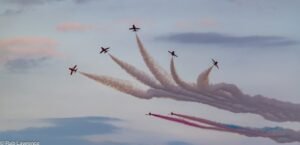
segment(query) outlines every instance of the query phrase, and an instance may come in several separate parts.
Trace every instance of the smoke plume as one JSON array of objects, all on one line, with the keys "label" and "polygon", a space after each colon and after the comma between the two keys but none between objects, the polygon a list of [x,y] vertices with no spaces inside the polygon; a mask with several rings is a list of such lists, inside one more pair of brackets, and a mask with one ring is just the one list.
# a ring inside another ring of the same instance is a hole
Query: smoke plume
[{"label": "smoke plume", "polygon": [[[172,57],[170,67],[172,76],[171,76],[155,62],[153,58],[149,54],[144,47],[137,34],[136,36],[137,44],[145,63],[154,77],[153,78],[144,72],[121,60],[111,55],[110,56],[113,60],[129,74],[134,77],[139,81],[148,86],[153,90],[164,92],[164,94],[155,93],[155,96],[152,96],[131,86],[129,82],[122,83],[108,77],[99,77],[101,78],[99,82],[112,87],[120,91],[142,98],[161,97],[163,96],[167,98],[185,101],[192,101],[207,104],[218,108],[236,113],[252,113],[260,115],[268,120],[279,122],[290,121],[300,121],[300,104],[291,103],[265,97],[261,95],[250,96],[244,93],[234,84],[223,83],[209,84],[209,75],[213,67],[210,67],[199,75],[197,81],[197,85],[183,81],[176,71],[173,58]],[[96,77],[85,74],[93,79]],[[111,85],[116,82],[118,82],[118,85]],[[172,96],[164,96],[167,94]]]}]

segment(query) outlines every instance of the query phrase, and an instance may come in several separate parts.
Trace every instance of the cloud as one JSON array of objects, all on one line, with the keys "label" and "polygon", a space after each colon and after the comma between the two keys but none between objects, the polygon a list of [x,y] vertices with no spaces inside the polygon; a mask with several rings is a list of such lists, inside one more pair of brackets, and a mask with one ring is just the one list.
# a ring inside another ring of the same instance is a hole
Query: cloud
[{"label": "cloud", "polygon": [[5,10],[1,13],[0,14],[1,15],[5,16],[9,16],[23,13],[29,7],[40,6],[49,4],[53,3],[62,2],[69,2],[69,1],[76,4],[85,4],[96,0],[1,0],[0,3],[1,4],[8,6],[14,6],[18,8],[13,9],[9,8]]},{"label": "cloud", "polygon": [[51,58],[58,57],[62,56],[62,54],[56,50],[57,46],[58,46],[58,42],[52,39],[44,37],[15,37],[17,38],[12,38],[4,39],[0,40],[0,64],[4,64],[9,70],[14,71],[19,71],[21,70],[33,68],[40,65],[42,63]]},{"label": "cloud", "polygon": [[96,0],[74,0],[72,1],[78,4],[83,4],[88,3]]},{"label": "cloud", "polygon": [[59,2],[64,0],[3,0],[2,3],[12,4],[22,6],[27,6],[38,5],[42,5],[48,3],[55,2]]},{"label": "cloud", "polygon": [[62,32],[82,32],[94,29],[95,27],[94,25],[86,24],[84,24],[76,22],[66,22],[62,23],[56,26],[56,30]]},{"label": "cloud", "polygon": [[288,46],[297,44],[298,42],[285,37],[277,36],[263,36],[259,35],[243,36],[236,36],[227,34],[212,32],[205,32],[207,33],[201,32],[196,33],[192,32],[186,32],[184,33],[177,33],[171,34],[167,36],[161,36],[156,38],[156,40],[174,42],[188,44],[200,44],[213,45],[217,45],[227,47],[253,47],[265,47]]},{"label": "cloud", "polygon": [[[120,128],[115,126],[111,124],[112,122],[121,121],[121,120],[115,118],[99,117],[76,117],[72,118],[58,118],[46,119],[43,121],[54,124],[53,126],[43,127],[38,127],[40,128],[34,127],[28,128],[21,130],[16,131],[14,130],[8,131],[4,131],[0,132],[0,137],[2,140],[17,141],[38,141],[44,145],[54,145],[52,144],[61,145],[71,144],[74,145],[83,145],[81,144],[90,145],[97,145],[100,143],[95,143],[87,141],[88,140],[83,139],[83,136],[92,135],[107,134],[111,134],[116,132],[122,128]],[[103,142],[100,145],[128,145],[125,143]]]},{"label": "cloud", "polygon": [[41,66],[50,58],[46,57],[41,57],[39,58],[18,58],[13,60],[9,60],[5,63],[5,67],[9,70],[13,72],[25,72],[29,70],[30,69],[31,69]]},{"label": "cloud", "polygon": [[68,2],[64,4],[66,4],[69,2],[80,5],[82,4],[86,4],[96,0],[0,0],[0,4],[9,7],[15,7],[13,8],[7,8],[0,12],[0,16],[10,16],[17,15],[21,14],[27,10],[28,8],[33,7],[41,6],[55,3],[62,2]]},{"label": "cloud", "polygon": [[20,14],[25,10],[22,9],[8,9],[6,10],[2,13],[0,15],[8,16]]},{"label": "cloud", "polygon": [[191,144],[186,142],[178,141],[171,141],[166,144],[168,145],[193,145]]},{"label": "cloud", "polygon": [[[58,43],[57,41],[49,38],[43,37],[18,37],[14,38],[4,39],[0,40],[0,51],[7,56],[21,56],[25,57],[36,56],[60,56],[59,52],[55,49],[57,47]],[[0,55],[0,59],[1,57],[3,55]]]},{"label": "cloud", "polygon": [[[129,143],[125,143],[121,142],[123,143],[110,141],[106,141],[104,142],[98,143],[96,144],[95,142],[95,145],[134,145],[136,144]],[[139,144],[137,145],[141,145],[143,144]]]},{"label": "cloud", "polygon": [[11,130],[18,131],[16,130],[21,130],[32,127],[39,128],[44,127],[48,127],[53,126],[53,124],[40,120],[28,119],[22,118],[24,119],[20,119],[6,118],[5,117],[0,119],[0,133],[3,132]]},{"label": "cloud", "polygon": [[5,0],[2,2],[10,4],[22,5],[26,6],[24,5],[37,5],[42,4],[46,1],[40,0],[24,0],[26,1],[22,0]]},{"label": "cloud", "polygon": [[[42,5],[51,3],[55,2],[59,2],[68,1],[70,0],[3,0],[1,1],[0,2],[6,4],[10,4],[22,6],[27,6]],[[82,4],[87,3],[92,1],[96,1],[94,0],[71,0],[69,1],[73,2],[77,4]]]},{"label": "cloud", "polygon": [[177,25],[175,26],[181,29],[192,28],[207,27],[215,27],[219,25],[219,22],[217,20],[210,18],[203,18],[205,19],[190,21],[184,21],[186,20],[177,21],[175,25]]}]

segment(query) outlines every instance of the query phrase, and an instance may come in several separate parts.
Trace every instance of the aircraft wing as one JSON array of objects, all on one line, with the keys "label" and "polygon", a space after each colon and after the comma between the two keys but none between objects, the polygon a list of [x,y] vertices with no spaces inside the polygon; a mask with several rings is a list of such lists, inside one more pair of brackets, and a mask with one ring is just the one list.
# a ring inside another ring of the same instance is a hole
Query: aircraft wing
[{"label": "aircraft wing", "polygon": [[217,67],[218,70],[219,68],[218,64],[214,65]]}]

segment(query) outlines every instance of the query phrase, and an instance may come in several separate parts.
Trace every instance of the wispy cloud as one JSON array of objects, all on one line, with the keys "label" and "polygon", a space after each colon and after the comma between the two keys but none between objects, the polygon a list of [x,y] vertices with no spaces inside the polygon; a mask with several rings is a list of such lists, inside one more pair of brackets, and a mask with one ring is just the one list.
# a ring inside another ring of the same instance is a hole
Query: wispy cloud
[{"label": "wispy cloud", "polygon": [[39,58],[20,58],[12,60],[8,60],[5,64],[5,66],[9,71],[16,72],[26,72],[31,69],[42,66],[49,58],[47,57],[41,57]]},{"label": "wispy cloud", "polygon": [[10,16],[13,15],[21,14],[23,11],[23,9],[7,9],[2,13],[0,15]]},{"label": "wispy cloud", "polygon": [[33,68],[43,63],[50,58],[59,57],[63,55],[61,53],[57,51],[58,42],[55,40],[50,38],[44,37],[18,37],[14,38],[4,39],[0,40],[0,64],[5,64],[6,68],[10,70],[15,71],[22,69],[24,70],[27,69]]},{"label": "wispy cloud", "polygon": [[94,29],[95,27],[94,25],[88,24],[84,24],[77,22],[66,22],[59,24],[56,26],[56,30],[62,32],[82,32]]},{"label": "wispy cloud", "polygon": [[205,32],[207,33],[201,32],[196,33],[192,32],[186,32],[184,33],[174,33],[169,35],[156,37],[156,40],[174,42],[188,44],[200,44],[213,45],[217,45],[227,47],[250,47],[248,48],[255,47],[269,47],[284,46],[288,46],[297,44],[298,42],[294,40],[285,37],[279,36],[268,36],[256,35],[242,36],[238,36],[227,34],[212,32]]},{"label": "wispy cloud", "polygon": [[182,28],[192,28],[207,27],[215,27],[219,25],[219,22],[216,20],[212,18],[203,18],[205,19],[190,21],[184,21],[186,20],[177,21],[175,25],[177,26],[175,27]]},{"label": "wispy cloud", "polygon": [[191,144],[186,142],[180,141],[171,141],[166,144],[168,145],[193,145]]},{"label": "wispy cloud", "polygon": [[27,44],[25,45],[30,44],[40,44],[55,45],[55,44],[54,40],[48,39],[50,38],[34,37],[18,37],[9,39],[2,40],[0,41],[0,45],[1,47],[5,46],[6,47],[10,45],[20,45]]},{"label": "wispy cloud", "polygon": [[4,117],[0,119],[0,133],[3,132],[10,131],[12,130],[17,131],[22,130],[28,128],[38,128],[49,127],[53,126],[53,124],[49,122],[46,122],[42,120],[30,119],[29,118],[25,119],[26,118],[21,119],[9,118]]},{"label": "wispy cloud", "polygon": [[42,5],[48,3],[55,2],[59,2],[64,0],[3,0],[2,3],[11,4],[23,6],[27,6],[38,5]]},{"label": "wispy cloud", "polygon": [[30,7],[34,7],[46,5],[61,2],[69,2],[74,3],[79,5],[88,3],[96,0],[0,0],[0,4],[4,5],[8,7],[14,7],[13,9],[11,8],[3,9],[5,10],[0,13],[0,16],[10,16],[20,14],[24,12]]},{"label": "wispy cloud", "polygon": [[88,3],[96,0],[72,0],[76,3],[79,4],[83,4]]},{"label": "wispy cloud", "polygon": [[1,2],[5,4],[10,4],[22,6],[27,6],[42,5],[56,2],[60,2],[69,1],[73,2],[77,4],[82,4],[87,3],[95,0],[3,0],[1,1],[0,2]]}]

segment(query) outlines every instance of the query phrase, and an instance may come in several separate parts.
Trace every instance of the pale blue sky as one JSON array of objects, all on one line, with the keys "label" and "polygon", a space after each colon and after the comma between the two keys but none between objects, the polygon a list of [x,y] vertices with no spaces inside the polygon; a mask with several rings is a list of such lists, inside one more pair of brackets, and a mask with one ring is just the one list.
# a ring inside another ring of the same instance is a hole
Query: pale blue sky
[{"label": "pale blue sky", "polygon": [[[124,72],[107,55],[99,55],[99,46],[111,46],[110,53],[127,62],[148,71],[138,51],[134,34],[127,29],[134,23],[142,28],[138,33],[145,46],[148,50],[162,66],[168,70],[170,57],[166,50],[174,49],[179,56],[176,60],[177,69],[182,78],[194,82],[199,73],[211,65],[210,59],[214,58],[220,61],[220,70],[213,70],[211,77],[213,83],[224,82],[233,83],[239,86],[245,93],[253,95],[258,94],[285,101],[299,103],[300,70],[299,63],[300,22],[299,13],[300,1],[296,0],[285,1],[281,0],[186,0],[156,0],[150,1],[122,0],[0,0],[0,118],[0,135],[6,131],[15,130],[22,132],[29,127],[38,127],[42,130],[49,124],[27,121],[25,124],[23,120],[72,117],[76,121],[77,117],[96,116],[109,117],[125,120],[116,123],[118,128],[123,128],[121,132],[102,137],[100,133],[87,139],[102,143],[107,142],[114,144],[120,143],[139,144],[168,144],[172,145],[197,144],[225,145],[234,144],[242,144],[246,145],[259,144],[272,145],[276,143],[269,139],[257,138],[249,138],[239,135],[196,129],[144,116],[149,111],[166,114],[172,111],[201,116],[213,120],[246,126],[260,127],[267,126],[282,126],[300,130],[300,123],[276,123],[264,120],[261,116],[246,114],[236,114],[218,109],[204,104],[181,102],[165,99],[140,100],[129,95],[123,94],[87,79],[78,74],[70,77],[67,68],[76,63],[81,71],[109,75],[139,83]],[[30,47],[46,50],[41,52]],[[57,28],[64,25],[64,31]],[[204,42],[203,38],[211,38]],[[120,138],[116,143],[115,137]],[[153,137],[157,138],[154,142]]]}]

